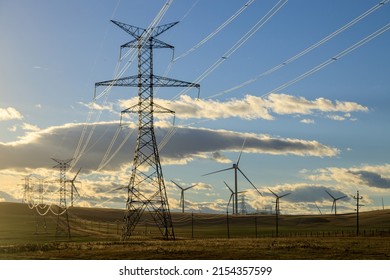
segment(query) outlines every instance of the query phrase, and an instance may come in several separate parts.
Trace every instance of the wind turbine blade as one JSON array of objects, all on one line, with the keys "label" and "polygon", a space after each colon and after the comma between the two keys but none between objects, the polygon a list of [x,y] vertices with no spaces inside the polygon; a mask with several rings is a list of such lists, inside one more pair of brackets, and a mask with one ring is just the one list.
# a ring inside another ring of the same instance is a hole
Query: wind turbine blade
[{"label": "wind turbine blade", "polygon": [[280,198],[290,195],[292,193],[289,193],[285,194],[281,196],[278,197]]},{"label": "wind turbine blade", "polygon": [[210,173],[204,174],[201,176],[205,176],[221,172],[233,169],[235,167],[232,167],[228,168],[216,171]]},{"label": "wind turbine blade", "polygon": [[261,196],[263,196],[259,190],[257,188],[249,179],[241,170],[239,167],[238,169],[240,172],[252,186]]},{"label": "wind turbine blade", "polygon": [[326,190],[325,191],[328,195],[332,197],[332,199],[334,199],[336,198],[332,195]]},{"label": "wind turbine blade", "polygon": [[74,182],[76,179],[76,178],[81,170],[81,168],[79,168],[78,172],[77,172],[72,181]]},{"label": "wind turbine blade", "polygon": [[343,196],[336,199],[337,200],[339,200],[347,197],[347,195],[345,195]]},{"label": "wind turbine blade", "polygon": [[246,193],[248,191],[240,191],[238,192],[237,193],[237,194]]},{"label": "wind turbine blade", "polygon": [[268,189],[274,196],[278,198],[278,194],[277,196],[272,190],[268,188]]},{"label": "wind turbine blade", "polygon": [[198,184],[195,184],[191,186],[184,189],[184,191],[185,191],[192,188],[196,186]]},{"label": "wind turbine blade", "polygon": [[243,143],[242,146],[238,159],[236,164],[238,167],[241,158],[244,147],[245,146],[246,138],[245,138]]},{"label": "wind turbine blade", "polygon": [[233,197],[234,193],[233,192],[230,196],[227,206],[227,210]]},{"label": "wind turbine blade", "polygon": [[72,183],[72,186],[76,192],[79,197],[80,197],[80,195],[75,185]]},{"label": "wind turbine blade", "polygon": [[233,195],[234,193],[234,192],[224,180],[224,183],[231,192]]},{"label": "wind turbine blade", "polygon": [[176,185],[176,186],[182,190],[183,190],[183,188],[175,182],[172,180],[170,181]]},{"label": "wind turbine blade", "polygon": [[110,192],[117,191],[118,190],[127,189],[127,187],[118,187],[120,188],[111,189],[113,190],[109,191]]}]

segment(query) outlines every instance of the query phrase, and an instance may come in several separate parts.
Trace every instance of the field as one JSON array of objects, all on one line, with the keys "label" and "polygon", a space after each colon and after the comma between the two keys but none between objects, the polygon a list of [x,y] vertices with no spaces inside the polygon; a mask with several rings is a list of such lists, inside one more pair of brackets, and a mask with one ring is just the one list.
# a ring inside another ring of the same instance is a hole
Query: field
[{"label": "field", "polygon": [[[41,216],[34,210],[30,210],[27,205],[15,203],[0,203],[0,259],[390,259],[390,210],[366,212],[360,214],[360,234],[356,237],[356,214],[295,216],[291,215],[280,215],[279,238],[275,236],[275,217],[271,215],[255,215],[231,216],[210,214],[172,213],[176,237],[176,241],[166,241],[161,239],[161,235],[148,214],[143,217],[130,240],[126,242],[120,242],[122,210],[83,208],[74,207],[69,210],[69,217],[71,232],[71,240],[67,236],[63,226],[57,229],[58,217],[52,214]],[[64,225],[64,218],[60,216],[59,224]]]}]

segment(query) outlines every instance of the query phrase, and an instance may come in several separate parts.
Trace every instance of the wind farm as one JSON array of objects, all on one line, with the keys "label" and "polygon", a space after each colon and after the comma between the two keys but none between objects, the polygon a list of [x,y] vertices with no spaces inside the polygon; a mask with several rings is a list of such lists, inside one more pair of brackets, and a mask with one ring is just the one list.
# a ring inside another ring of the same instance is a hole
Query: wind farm
[{"label": "wind farm", "polygon": [[[121,1],[91,6],[71,0],[66,3],[28,4],[22,9],[13,3],[6,3],[0,22],[0,31],[4,36],[4,49],[0,54],[4,82],[0,86],[0,226],[0,257],[5,258],[20,257],[30,249],[25,244],[38,243],[32,250],[31,259],[48,244],[50,253],[58,249],[55,244],[73,244],[62,253],[68,257],[76,246],[94,246],[103,241],[108,253],[114,247],[125,257],[128,244],[143,241],[149,249],[154,241],[162,251],[169,251],[169,247],[183,246],[187,243],[205,247],[214,237],[221,245],[217,258],[241,258],[248,248],[262,247],[258,254],[251,250],[250,258],[275,257],[273,243],[286,254],[280,258],[307,258],[317,245],[327,251],[326,258],[343,258],[342,254],[355,240],[370,239],[374,249],[364,248],[365,255],[345,254],[351,258],[389,258],[377,244],[389,238],[388,208],[385,202],[390,201],[389,129],[388,96],[389,81],[386,76],[390,63],[387,51],[390,44],[388,14],[390,0],[347,1],[335,6],[335,1],[324,1],[315,6],[308,0],[297,3],[287,0],[263,1],[249,0],[231,1],[162,1]],[[221,252],[235,238],[247,244],[231,255]],[[303,246],[292,248],[309,253],[293,256],[287,252],[293,242]],[[63,10],[78,11],[70,17],[58,13]],[[333,255],[331,251],[340,244],[347,246]],[[163,256],[146,250],[150,259]],[[25,18],[31,25],[22,24],[17,18]],[[214,257],[209,250],[207,255],[195,255],[203,258]],[[187,252],[198,252],[193,247],[187,247]]]}]

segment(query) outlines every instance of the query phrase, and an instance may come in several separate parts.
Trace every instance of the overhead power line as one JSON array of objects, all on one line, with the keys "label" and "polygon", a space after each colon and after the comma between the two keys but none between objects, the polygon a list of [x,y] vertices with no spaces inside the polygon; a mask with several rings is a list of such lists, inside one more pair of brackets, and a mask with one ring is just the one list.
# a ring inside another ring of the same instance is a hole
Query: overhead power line
[{"label": "overhead power line", "polygon": [[215,30],[203,39],[191,48],[173,60],[174,63],[178,60],[183,58],[191,53],[196,50],[204,44],[211,39],[221,31],[227,26],[243,12],[256,0],[250,0],[247,2],[238,10]]},{"label": "overhead power line", "polygon": [[354,19],[335,31],[314,44],[305,49],[287,60],[264,72],[255,77],[229,89],[220,92],[207,97],[207,99],[218,97],[239,89],[253,83],[270,74],[286,66],[296,60],[315,49],[327,42],[344,31],[348,29],[371,14],[377,10],[381,8],[390,1],[390,0],[385,0],[375,5]]},{"label": "overhead power line", "polygon": [[[204,79],[209,75],[215,70],[225,61],[232,55],[246,42],[262,27],[286,4],[289,0],[279,0],[277,4],[270,9],[265,16],[264,16],[248,31],[244,35],[227,51],[212,65],[197,78],[193,83],[198,83]],[[188,89],[185,89],[174,97],[173,100],[184,94],[188,92]]]},{"label": "overhead power line", "polygon": [[269,94],[277,92],[303,79],[313,74],[334,62],[340,59],[351,52],[360,47],[364,45],[385,32],[390,29],[390,23],[389,23],[384,26],[366,37],[353,45],[320,64],[299,76],[287,82],[276,88],[261,96],[262,97],[268,96]]},{"label": "overhead power line", "polygon": [[[83,128],[80,138],[75,150],[70,170],[74,167],[84,154],[85,151],[91,139],[93,134],[96,127],[96,123],[99,121],[102,111],[99,111],[94,121],[95,125],[92,126],[87,136],[88,125],[91,121],[92,117],[93,109],[91,109],[88,114],[86,123]],[[105,96],[104,104],[107,100],[108,94],[118,79],[120,79],[133,62],[137,55],[136,51],[132,50],[132,55],[123,68],[119,71],[121,60],[121,56],[119,59],[114,73],[114,77],[115,77],[110,85],[106,86],[102,93],[96,96],[96,91],[94,97],[93,102],[95,102],[102,97]],[[145,38],[144,45],[147,41],[147,39],[152,35],[149,31],[154,29],[159,23],[162,19],[171,5],[174,0],[167,0],[149,26],[146,30],[149,30],[147,34],[144,34]]]}]

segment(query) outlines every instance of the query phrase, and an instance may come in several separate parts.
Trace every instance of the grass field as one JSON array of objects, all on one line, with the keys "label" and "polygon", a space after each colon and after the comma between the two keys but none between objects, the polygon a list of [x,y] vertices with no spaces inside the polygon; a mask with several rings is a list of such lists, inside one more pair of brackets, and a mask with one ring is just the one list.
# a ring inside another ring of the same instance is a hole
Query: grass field
[{"label": "grass field", "polygon": [[275,217],[271,215],[250,215],[229,217],[229,224],[226,215],[179,213],[172,213],[175,231],[176,241],[161,240],[161,235],[148,215],[144,215],[130,240],[126,242],[120,242],[121,224],[123,211],[114,209],[70,208],[69,213],[72,239],[68,239],[64,232],[56,232],[58,217],[50,213],[43,217],[36,214],[36,210],[30,210],[27,205],[15,203],[0,203],[0,259],[390,259],[390,211],[361,212],[360,225],[360,236],[356,237],[356,214],[332,215],[280,216],[279,238],[275,238]]}]

